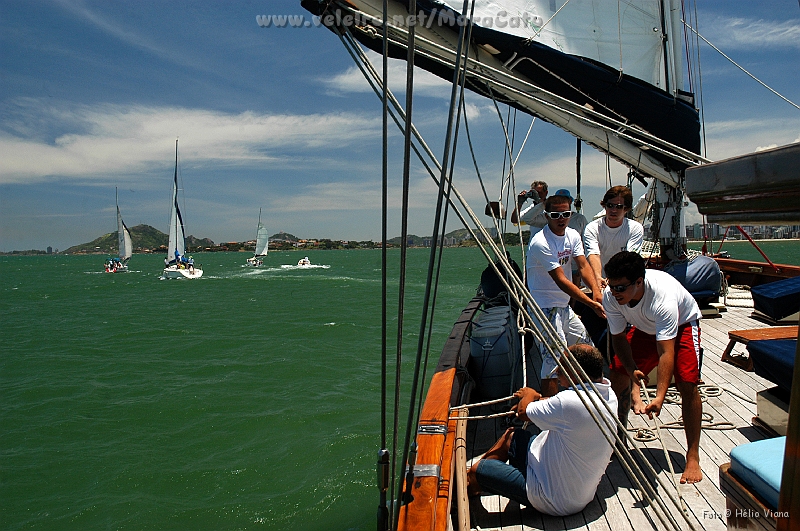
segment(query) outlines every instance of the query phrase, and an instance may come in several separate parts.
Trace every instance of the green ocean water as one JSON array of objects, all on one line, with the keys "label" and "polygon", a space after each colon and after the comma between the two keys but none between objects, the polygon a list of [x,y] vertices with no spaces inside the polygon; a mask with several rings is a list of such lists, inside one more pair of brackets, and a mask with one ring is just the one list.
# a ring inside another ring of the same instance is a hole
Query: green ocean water
[{"label": "green ocean water", "polygon": [[[375,460],[380,441],[380,250],[309,252],[310,261],[326,268],[296,269],[299,253],[270,253],[261,269],[244,268],[245,252],[194,255],[205,266],[203,279],[159,281],[164,256],[134,255],[129,274],[102,274],[103,256],[0,256],[0,529],[38,529],[361,530],[374,528],[377,503]],[[445,249],[431,357],[434,365],[450,327],[476,289],[485,261],[478,249]],[[426,249],[409,249],[403,375],[410,376],[417,340],[420,308],[429,253]],[[774,262],[800,265],[800,242],[764,242],[763,247]],[[390,252],[390,327],[396,322],[398,251]],[[749,258],[750,244],[735,241],[725,246],[737,258]],[[388,331],[392,360],[396,332]]]},{"label": "green ocean water", "polygon": [[[756,242],[760,248],[773,263],[791,265],[800,265],[800,240],[758,240]],[[720,249],[728,251],[732,258],[744,260],[750,260],[762,262],[767,262],[756,248],[749,241],[724,241]],[[707,248],[709,252],[717,252],[720,247],[720,241],[708,242]],[[688,247],[699,250],[702,248],[702,242],[691,242]]]},{"label": "green ocean water", "polygon": [[[303,270],[281,264],[296,264],[299,253],[270,253],[262,269],[243,268],[247,253],[195,254],[195,260],[204,264],[204,276],[197,280],[159,280],[164,256],[134,255],[129,274],[102,274],[103,256],[36,256],[0,257],[0,329],[0,529],[32,529],[233,530],[238,529],[349,530],[374,529],[378,498],[374,467],[380,440],[381,251],[308,251],[311,262],[329,267]],[[445,252],[434,341],[433,364],[450,327],[477,286],[484,259],[476,249],[450,249]],[[410,249],[408,267],[404,373],[409,376],[415,353],[428,250]],[[390,254],[391,322],[396,322],[398,251]],[[391,346],[397,332],[389,332]]]}]

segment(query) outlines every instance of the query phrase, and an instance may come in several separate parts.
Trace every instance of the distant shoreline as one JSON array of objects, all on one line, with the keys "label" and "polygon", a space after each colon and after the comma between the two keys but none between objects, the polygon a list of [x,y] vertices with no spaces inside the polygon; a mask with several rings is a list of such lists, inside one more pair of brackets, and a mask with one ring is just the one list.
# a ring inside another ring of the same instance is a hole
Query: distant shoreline
[{"label": "distant shoreline", "polygon": [[[60,252],[48,252],[44,250],[34,250],[0,252],[0,256],[39,256],[46,255],[69,256],[97,256],[101,255],[108,256],[115,254],[101,251],[89,252],[74,252],[70,253]],[[325,247],[321,246],[313,247],[287,247],[269,250],[275,252],[298,252],[340,250],[380,249],[380,242],[374,242],[374,247]],[[193,253],[235,252],[246,253],[251,253],[253,249],[234,249],[192,250]],[[783,239],[762,239],[754,240],[756,244],[760,245],[766,242],[800,242],[800,238],[787,238]],[[695,248],[707,243],[719,244],[721,240],[689,240],[686,244]],[[466,240],[458,245],[447,245],[445,248],[474,247],[475,243],[470,240]],[[750,244],[749,240],[734,240],[726,239],[723,244]],[[158,254],[166,255],[166,252],[150,251],[146,252],[134,252],[135,255]],[[409,248],[428,248],[423,245],[410,245]],[[399,248],[398,244],[390,243],[388,248]]]}]

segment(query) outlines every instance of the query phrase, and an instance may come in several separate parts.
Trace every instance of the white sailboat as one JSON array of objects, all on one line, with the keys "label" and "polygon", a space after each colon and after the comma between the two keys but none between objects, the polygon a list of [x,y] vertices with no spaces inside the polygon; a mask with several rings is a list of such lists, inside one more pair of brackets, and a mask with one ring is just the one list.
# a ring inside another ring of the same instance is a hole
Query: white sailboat
[{"label": "white sailboat", "polygon": [[163,271],[163,278],[200,278],[203,273],[202,266],[194,264],[193,259],[185,256],[185,235],[183,222],[179,206],[177,173],[178,165],[178,143],[176,139],[176,152],[173,188],[167,256],[165,260],[165,267]]},{"label": "white sailboat", "polygon": [[263,260],[260,258],[268,255],[268,232],[261,221],[261,208],[259,214],[259,219],[257,229],[257,238],[253,257],[247,259],[246,265],[256,267],[263,265]]},{"label": "white sailboat", "polygon": [[127,264],[132,255],[132,243],[130,233],[122,218],[118,203],[118,194],[116,194],[116,205],[118,233],[118,257],[110,258],[105,262],[105,271],[110,273],[119,272],[127,272],[128,268]]}]

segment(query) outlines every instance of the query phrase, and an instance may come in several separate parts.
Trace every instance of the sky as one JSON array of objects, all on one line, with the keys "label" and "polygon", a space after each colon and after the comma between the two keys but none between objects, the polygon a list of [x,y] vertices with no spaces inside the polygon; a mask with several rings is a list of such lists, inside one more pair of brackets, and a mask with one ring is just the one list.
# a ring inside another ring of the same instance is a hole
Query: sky
[{"label": "sky", "polygon": [[[381,107],[337,37],[324,27],[259,27],[257,15],[309,15],[296,0],[236,1],[66,1],[0,0],[0,251],[54,248],[62,250],[116,230],[115,187],[123,217],[129,227],[144,223],[167,232],[176,138],[179,142],[181,202],[187,234],[220,242],[254,240],[259,212],[271,235],[284,230],[299,237],[379,241],[381,236]],[[800,141],[800,111],[757,83],[707,45],[700,46],[706,155],[715,160]],[[793,102],[800,103],[800,6],[797,0],[765,0],[757,3],[725,0],[698,0],[699,32],[748,71]],[[575,138],[537,119],[515,169],[519,186],[538,178],[549,182],[551,192],[562,187],[575,191]],[[502,127],[491,100],[467,93],[468,116],[480,170],[492,199],[499,197],[504,148]],[[450,91],[447,83],[419,72],[412,117],[437,156],[441,157]],[[411,170],[409,233],[431,235],[436,187],[417,162]],[[585,214],[595,213],[607,184],[606,157],[585,146],[582,167]],[[390,155],[390,237],[400,235],[401,137],[393,128]],[[455,184],[480,213],[485,202],[463,139],[456,159]],[[390,85],[403,98],[405,63],[391,62]],[[626,168],[610,163],[611,184],[625,184]],[[517,113],[516,135],[525,136],[532,117]],[[460,228],[451,216],[447,230]]]}]

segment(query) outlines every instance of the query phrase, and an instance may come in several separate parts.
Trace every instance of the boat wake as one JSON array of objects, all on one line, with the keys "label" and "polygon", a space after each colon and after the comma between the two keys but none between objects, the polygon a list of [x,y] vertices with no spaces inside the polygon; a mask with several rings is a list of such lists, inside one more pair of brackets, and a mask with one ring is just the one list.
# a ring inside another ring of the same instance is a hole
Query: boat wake
[{"label": "boat wake", "polygon": [[314,264],[310,265],[297,265],[285,264],[280,267],[285,270],[296,270],[317,269],[329,269],[331,265],[318,265]]}]

